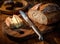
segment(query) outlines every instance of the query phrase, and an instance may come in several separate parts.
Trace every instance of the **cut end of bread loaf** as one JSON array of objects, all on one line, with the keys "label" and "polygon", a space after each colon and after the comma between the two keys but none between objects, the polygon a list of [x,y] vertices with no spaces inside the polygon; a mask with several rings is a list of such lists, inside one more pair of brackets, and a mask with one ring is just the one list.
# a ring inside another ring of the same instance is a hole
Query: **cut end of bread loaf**
[{"label": "cut end of bread loaf", "polygon": [[47,20],[48,21],[46,16],[40,11],[34,10],[29,10],[28,15],[30,19],[41,24],[47,24]]}]

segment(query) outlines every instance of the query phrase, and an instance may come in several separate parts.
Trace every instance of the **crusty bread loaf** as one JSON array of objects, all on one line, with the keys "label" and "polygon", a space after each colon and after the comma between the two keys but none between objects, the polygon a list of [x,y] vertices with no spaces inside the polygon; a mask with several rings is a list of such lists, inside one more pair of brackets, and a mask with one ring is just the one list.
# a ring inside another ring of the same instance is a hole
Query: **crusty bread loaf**
[{"label": "crusty bread loaf", "polygon": [[41,5],[38,4],[30,9],[28,12],[28,15],[31,20],[35,22],[39,22],[38,23],[46,25],[58,22],[60,19],[60,11],[59,13],[60,9],[59,11],[60,7],[58,5],[50,3],[46,3],[48,4],[42,4],[44,5],[40,4]]}]

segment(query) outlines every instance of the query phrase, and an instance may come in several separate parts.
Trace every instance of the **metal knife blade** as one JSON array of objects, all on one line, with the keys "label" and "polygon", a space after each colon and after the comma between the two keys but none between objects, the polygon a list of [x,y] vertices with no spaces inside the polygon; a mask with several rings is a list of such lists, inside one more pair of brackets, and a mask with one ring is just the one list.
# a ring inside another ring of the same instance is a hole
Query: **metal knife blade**
[{"label": "metal knife blade", "polygon": [[24,12],[20,10],[19,12],[20,14],[23,18],[30,26],[39,37],[38,39],[40,40],[44,40],[43,39],[42,35],[39,29],[32,23],[28,17]]}]

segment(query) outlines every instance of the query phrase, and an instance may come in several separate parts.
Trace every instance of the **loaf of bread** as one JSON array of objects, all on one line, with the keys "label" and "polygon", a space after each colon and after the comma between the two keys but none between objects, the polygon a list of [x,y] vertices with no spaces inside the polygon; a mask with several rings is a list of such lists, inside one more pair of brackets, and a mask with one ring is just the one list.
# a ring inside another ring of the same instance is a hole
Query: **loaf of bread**
[{"label": "loaf of bread", "polygon": [[60,12],[60,7],[56,4],[51,3],[48,3],[44,4],[38,4],[33,7],[28,11],[28,15],[31,20],[40,24],[42,24],[46,25],[55,23],[59,21],[60,19],[60,14],[59,10]]}]

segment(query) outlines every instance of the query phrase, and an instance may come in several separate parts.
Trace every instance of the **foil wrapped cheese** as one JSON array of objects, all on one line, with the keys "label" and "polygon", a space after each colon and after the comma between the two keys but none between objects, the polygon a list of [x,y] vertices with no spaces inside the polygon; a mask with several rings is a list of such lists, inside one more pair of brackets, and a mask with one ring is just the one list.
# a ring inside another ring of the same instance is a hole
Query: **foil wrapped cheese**
[{"label": "foil wrapped cheese", "polygon": [[23,25],[23,21],[19,16],[15,15],[14,14],[12,18],[9,18],[11,17],[6,18],[5,22],[8,27],[14,28],[18,28],[22,26]]}]

